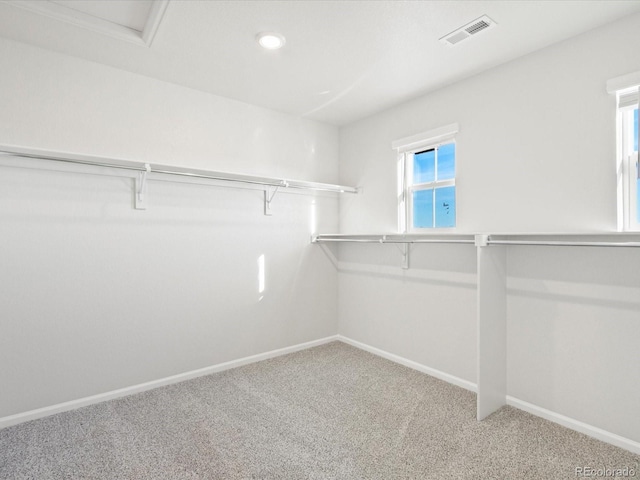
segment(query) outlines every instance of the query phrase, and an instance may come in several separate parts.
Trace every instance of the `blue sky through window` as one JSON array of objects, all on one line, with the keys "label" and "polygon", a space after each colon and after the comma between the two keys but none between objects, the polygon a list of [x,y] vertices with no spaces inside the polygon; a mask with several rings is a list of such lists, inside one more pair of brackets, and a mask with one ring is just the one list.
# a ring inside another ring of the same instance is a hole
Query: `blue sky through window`
[{"label": "blue sky through window", "polygon": [[451,142],[431,149],[413,154],[413,172],[412,185],[417,185],[435,182],[434,188],[417,190],[413,192],[412,197],[413,212],[412,216],[413,228],[441,228],[456,227],[456,215],[455,186],[440,187],[437,182],[455,180],[455,160],[456,152],[455,143]]},{"label": "blue sky through window", "polygon": [[455,186],[452,186],[435,189],[435,200],[436,204],[435,209],[435,226],[440,228],[455,227],[456,220],[455,197]]},{"label": "blue sky through window", "polygon": [[433,227],[433,189],[429,189],[425,190],[420,190],[413,192],[413,226],[416,228],[428,228]]},{"label": "blue sky through window", "polygon": [[455,146],[454,142],[449,144],[445,144],[438,148],[438,170],[437,174],[438,180],[443,180],[455,178]]},{"label": "blue sky through window", "polygon": [[435,149],[434,149],[414,154],[413,182],[414,184],[432,182],[435,180]]}]

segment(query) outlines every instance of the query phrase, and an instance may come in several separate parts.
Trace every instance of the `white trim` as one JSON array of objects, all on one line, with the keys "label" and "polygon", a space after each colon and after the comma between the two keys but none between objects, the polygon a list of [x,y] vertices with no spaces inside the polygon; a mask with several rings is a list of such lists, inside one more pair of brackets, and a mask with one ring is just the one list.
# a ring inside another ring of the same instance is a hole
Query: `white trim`
[{"label": "white trim", "polygon": [[[219,372],[326,344],[336,340],[447,382],[473,392],[477,392],[477,385],[471,382],[402,357],[340,335],[334,335],[328,337],[234,360],[211,366],[116,390],[0,418],[0,429],[63,412],[142,392],[160,387]],[[640,455],[640,443],[526,402],[508,395],[506,400],[509,405],[597,439]]]},{"label": "white trim", "polygon": [[447,382],[473,392],[477,392],[477,385],[472,382],[427,366],[369,345],[365,344],[341,335],[337,335],[337,340],[391,361],[397,363]]},{"label": "white trim", "polygon": [[459,132],[459,127],[458,123],[454,123],[448,125],[397,140],[392,142],[391,147],[399,153],[401,153],[432,145],[453,138],[453,136]]},{"label": "white trim", "polygon": [[634,110],[629,108],[619,108],[616,121],[617,135],[617,143],[616,150],[618,157],[616,162],[617,176],[617,200],[618,228],[624,231],[635,232],[640,231],[640,223],[637,216],[637,180],[640,172],[637,166],[637,153],[634,149],[634,144],[633,115]]},{"label": "white trim", "polygon": [[406,233],[408,230],[409,221],[408,212],[408,205],[409,199],[407,199],[407,190],[405,187],[407,183],[407,167],[405,157],[407,153],[397,153],[397,178],[398,222],[398,233]]},{"label": "white trim", "polygon": [[623,90],[628,88],[637,87],[640,85],[640,72],[633,72],[628,74],[613,78],[607,81],[606,85],[606,89],[609,94],[616,94],[618,91]]},{"label": "white trim", "polygon": [[554,412],[511,396],[506,396],[507,404],[514,407],[581,433],[604,442],[627,450],[636,454],[640,454],[640,442],[629,439],[560,414]]},{"label": "white trim", "polygon": [[633,88],[635,89],[628,90],[623,93],[622,91],[617,95],[618,99],[618,110],[630,109],[634,109],[638,107],[639,100],[639,96],[638,87]]},{"label": "white trim", "polygon": [[47,1],[37,0],[3,0],[8,4],[41,15],[79,27],[139,45],[149,47],[158,29],[168,4],[169,0],[154,0],[149,15],[142,32],[104,19],[93,16],[66,6]]},{"label": "white trim", "polygon": [[149,48],[151,46],[169,3],[169,0],[154,0],[152,4],[149,16],[142,32],[142,40]]},{"label": "white trim", "polygon": [[[508,395],[506,395],[506,404],[545,419],[604,442],[627,450],[636,454],[640,454],[640,442],[635,441],[546,409]],[[354,340],[342,335],[337,335],[337,340],[386,359],[413,369],[473,392],[477,392],[477,385],[471,382],[435,369],[426,366],[419,363]]]},{"label": "white trim", "polygon": [[70,401],[0,418],[0,429],[63,412],[142,392],[164,386],[211,374],[276,357],[322,345],[338,340],[338,336],[334,335],[320,339],[262,353],[175,375],[152,381]]},{"label": "white trim", "polygon": [[640,169],[638,166],[638,152],[634,152],[627,158],[628,186],[628,216],[627,231],[634,232],[640,231],[640,222],[638,216],[638,211],[637,207],[638,203],[638,179],[640,179]]},{"label": "white trim", "polygon": [[455,177],[454,179],[438,180],[423,183],[419,183],[411,185],[411,192],[422,190],[440,188],[452,186],[455,186]]}]

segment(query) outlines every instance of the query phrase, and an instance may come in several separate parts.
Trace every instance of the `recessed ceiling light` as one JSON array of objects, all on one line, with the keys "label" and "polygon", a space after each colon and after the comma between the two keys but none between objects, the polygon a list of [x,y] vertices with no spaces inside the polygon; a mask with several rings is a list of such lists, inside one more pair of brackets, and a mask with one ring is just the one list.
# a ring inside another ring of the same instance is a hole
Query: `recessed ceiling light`
[{"label": "recessed ceiling light", "polygon": [[279,33],[271,32],[260,32],[256,37],[256,39],[261,46],[266,49],[271,50],[276,50],[284,46],[285,42],[285,37]]}]

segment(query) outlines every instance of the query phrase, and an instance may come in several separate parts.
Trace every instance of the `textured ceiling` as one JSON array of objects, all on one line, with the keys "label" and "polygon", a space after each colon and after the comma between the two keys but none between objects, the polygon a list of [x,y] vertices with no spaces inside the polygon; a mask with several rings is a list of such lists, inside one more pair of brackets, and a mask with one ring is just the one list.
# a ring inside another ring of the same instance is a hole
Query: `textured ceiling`
[{"label": "textured ceiling", "polygon": [[[208,1],[170,0],[151,46],[138,45],[26,10],[5,2],[0,3],[0,36],[245,102],[340,125],[346,124],[507,61],[639,11],[639,1],[325,1]],[[440,37],[485,14],[497,22],[497,26],[451,47],[439,42]],[[255,35],[260,31],[278,31],[287,38],[286,46],[281,51],[267,52],[256,46]]]}]

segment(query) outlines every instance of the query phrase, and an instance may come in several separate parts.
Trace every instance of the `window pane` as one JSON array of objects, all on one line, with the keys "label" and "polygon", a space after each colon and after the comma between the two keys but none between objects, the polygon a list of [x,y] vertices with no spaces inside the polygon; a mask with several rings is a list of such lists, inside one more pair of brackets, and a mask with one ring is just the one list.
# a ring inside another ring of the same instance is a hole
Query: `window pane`
[{"label": "window pane", "polygon": [[456,223],[455,210],[455,186],[447,187],[435,189],[435,200],[436,204],[435,209],[435,227],[454,227]]},{"label": "window pane", "polygon": [[445,144],[438,148],[438,180],[443,180],[455,178],[455,143],[451,143],[449,144]]},{"label": "window pane", "polygon": [[413,192],[413,228],[428,228],[433,227],[433,189],[426,190],[421,190]]},{"label": "window pane", "polygon": [[640,225],[640,179],[638,179],[637,181],[636,179],[637,185],[636,193],[637,199],[637,206],[636,210],[637,216],[637,221]]},{"label": "window pane", "polygon": [[430,150],[414,154],[413,175],[413,183],[415,184],[435,181],[435,149]]}]

